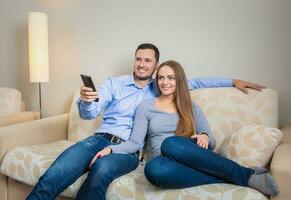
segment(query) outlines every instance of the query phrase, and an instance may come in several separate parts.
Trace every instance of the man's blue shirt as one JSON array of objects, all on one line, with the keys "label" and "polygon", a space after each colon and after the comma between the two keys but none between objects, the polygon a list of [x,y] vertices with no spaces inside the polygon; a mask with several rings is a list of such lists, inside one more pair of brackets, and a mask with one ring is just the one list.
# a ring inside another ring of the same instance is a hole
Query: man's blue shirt
[{"label": "man's blue shirt", "polygon": [[[102,112],[104,112],[103,119],[100,126],[95,132],[106,132],[121,138],[124,140],[128,140],[132,130],[135,112],[138,105],[143,101],[155,97],[159,95],[155,85],[155,80],[151,80],[144,88],[140,88],[135,84],[133,75],[125,75],[120,77],[110,78],[106,81],[97,89],[99,94],[99,102],[93,102],[89,103],[81,100],[78,101],[79,112],[82,119],[94,119]],[[232,87],[232,79],[222,78],[195,78],[188,81],[189,89],[191,90],[201,88],[224,87]]]}]

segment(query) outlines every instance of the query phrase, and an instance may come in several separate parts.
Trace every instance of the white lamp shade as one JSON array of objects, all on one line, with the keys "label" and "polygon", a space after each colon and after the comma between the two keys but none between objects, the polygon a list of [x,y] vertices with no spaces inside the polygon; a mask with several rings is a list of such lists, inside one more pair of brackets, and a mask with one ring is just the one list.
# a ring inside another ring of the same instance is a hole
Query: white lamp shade
[{"label": "white lamp shade", "polygon": [[48,23],[47,16],[45,13],[35,12],[31,12],[28,17],[28,21],[29,51],[29,60],[30,78],[30,82],[48,82],[49,80],[49,66],[48,43]]}]

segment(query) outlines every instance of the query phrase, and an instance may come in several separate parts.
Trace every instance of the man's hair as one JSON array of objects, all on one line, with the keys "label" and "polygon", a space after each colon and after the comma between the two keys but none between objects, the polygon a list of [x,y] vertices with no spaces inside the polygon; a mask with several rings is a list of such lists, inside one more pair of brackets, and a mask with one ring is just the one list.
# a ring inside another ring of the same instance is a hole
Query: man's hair
[{"label": "man's hair", "polygon": [[142,50],[146,49],[150,49],[154,51],[155,53],[156,62],[159,62],[159,58],[160,54],[158,48],[154,45],[150,43],[142,43],[144,44],[140,44],[137,48],[135,52],[135,54],[138,50],[142,49]]},{"label": "man's hair", "polygon": [[170,61],[163,62],[159,67],[157,70],[156,77],[156,87],[157,85],[159,91],[162,92],[159,90],[158,83],[158,78],[160,69],[166,66],[169,66],[173,71],[175,75],[176,85],[176,90],[174,94],[174,101],[179,117],[179,119],[176,131],[176,135],[187,136],[191,136],[195,134],[196,133],[195,128],[193,112],[192,101],[191,99],[187,80],[186,75],[182,67],[178,62],[172,60],[168,60]]}]

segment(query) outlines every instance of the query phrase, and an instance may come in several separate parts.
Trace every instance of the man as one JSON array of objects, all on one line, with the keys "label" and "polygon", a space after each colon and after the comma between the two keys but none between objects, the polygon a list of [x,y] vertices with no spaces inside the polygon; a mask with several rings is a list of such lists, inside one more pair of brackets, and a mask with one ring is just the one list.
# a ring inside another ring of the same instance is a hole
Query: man
[{"label": "man", "polygon": [[[155,97],[157,93],[152,76],[159,64],[159,50],[152,44],[145,43],[138,46],[135,53],[134,70],[133,74],[109,79],[100,86],[97,92],[93,92],[91,88],[81,87],[81,97],[78,103],[80,116],[85,119],[93,119],[97,116],[104,110],[103,120],[99,128],[94,135],[87,138],[66,149],[55,161],[40,179],[27,199],[29,200],[40,199],[44,200],[53,199],[82,175],[88,171],[88,176],[78,192],[76,199],[84,200],[95,199],[101,200],[105,199],[107,189],[110,183],[116,178],[132,171],[139,165],[138,154],[113,154],[99,158],[95,157],[96,153],[108,146],[114,144],[118,144],[129,139],[132,129],[134,113],[138,105],[144,100]],[[189,89],[212,87],[225,87],[234,86],[242,91],[246,92],[246,88],[251,88],[261,90],[262,86],[244,81],[218,78],[197,78],[189,80]],[[99,102],[94,102],[95,98],[99,98]],[[96,162],[91,163],[92,159]]]}]

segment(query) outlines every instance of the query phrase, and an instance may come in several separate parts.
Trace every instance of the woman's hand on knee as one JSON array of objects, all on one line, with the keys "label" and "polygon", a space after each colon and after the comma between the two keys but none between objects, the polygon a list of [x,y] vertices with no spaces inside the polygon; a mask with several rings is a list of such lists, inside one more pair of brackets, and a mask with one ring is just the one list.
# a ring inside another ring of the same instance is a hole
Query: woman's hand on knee
[{"label": "woman's hand on knee", "polygon": [[209,143],[209,138],[207,134],[196,134],[190,137],[197,140],[197,144],[199,147],[206,148],[207,150]]},{"label": "woman's hand on knee", "polygon": [[107,147],[97,153],[92,160],[89,166],[90,169],[91,167],[96,160],[97,159],[107,155],[111,154],[112,152],[111,148]]}]

